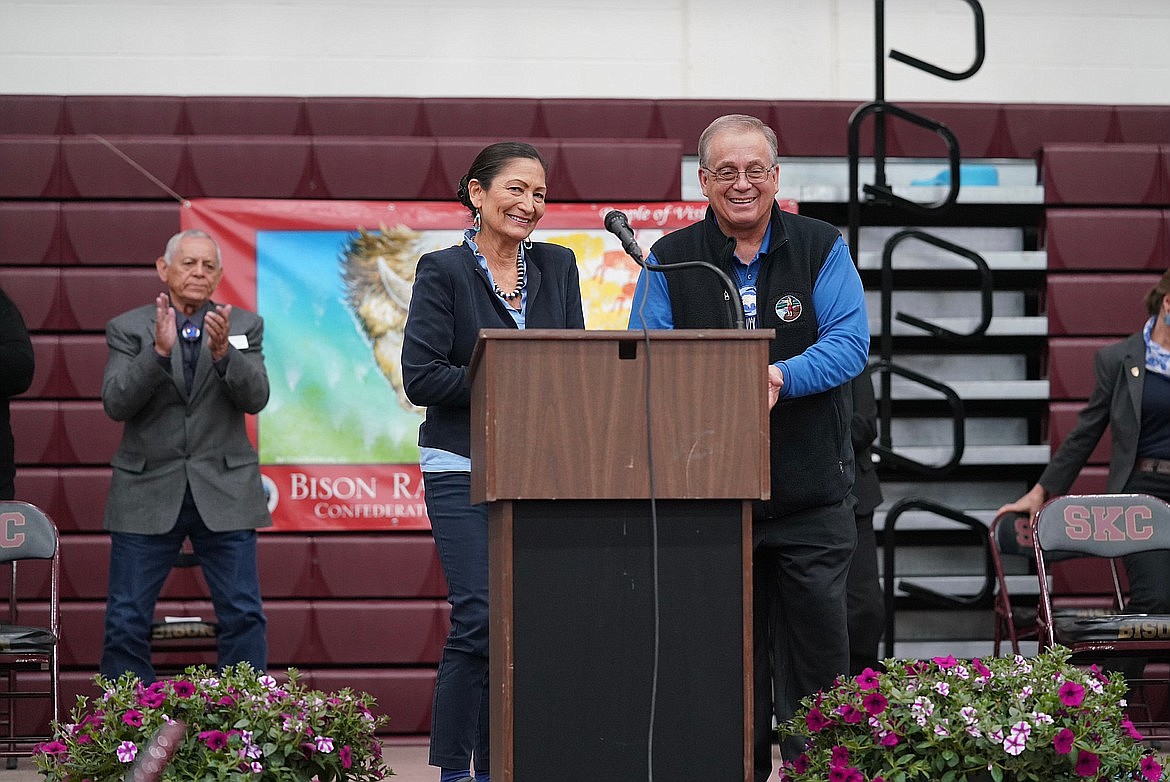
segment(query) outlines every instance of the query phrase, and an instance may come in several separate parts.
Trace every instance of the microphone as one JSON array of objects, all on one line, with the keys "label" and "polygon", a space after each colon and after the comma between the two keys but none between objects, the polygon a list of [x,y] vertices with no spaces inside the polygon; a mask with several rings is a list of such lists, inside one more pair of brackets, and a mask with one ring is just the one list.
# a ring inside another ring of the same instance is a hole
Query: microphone
[{"label": "microphone", "polygon": [[637,264],[647,271],[660,272],[664,273],[689,268],[703,268],[708,269],[717,275],[724,289],[724,299],[728,304],[734,327],[738,329],[745,329],[745,319],[742,300],[738,288],[724,271],[713,264],[705,261],[684,261],[668,264],[647,264],[635,239],[626,214],[616,209],[608,212],[604,219],[605,229],[621,240],[623,249]]},{"label": "microphone", "polygon": [[621,242],[624,251],[641,266],[645,266],[641,249],[637,243],[625,213],[619,210],[612,210],[605,215],[604,222],[606,230],[616,236]]}]

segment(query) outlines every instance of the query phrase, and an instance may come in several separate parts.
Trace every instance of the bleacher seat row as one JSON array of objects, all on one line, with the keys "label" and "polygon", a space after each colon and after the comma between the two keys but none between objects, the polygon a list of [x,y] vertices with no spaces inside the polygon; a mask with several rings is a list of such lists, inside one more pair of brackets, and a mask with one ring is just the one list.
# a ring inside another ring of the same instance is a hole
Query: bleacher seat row
[{"label": "bleacher seat row", "polygon": [[[146,135],[109,137],[0,135],[0,169],[9,173],[0,180],[0,199],[160,199],[214,197],[421,200],[453,200],[456,184],[477,152],[496,137],[452,138],[318,136],[186,136]],[[670,139],[544,139],[535,139],[549,163],[549,188],[563,201],[626,200],[677,200],[681,195],[682,142]]]},{"label": "bleacher seat row", "polygon": [[[694,154],[698,135],[712,117],[725,113],[753,113],[779,131],[782,155],[841,156],[847,154],[845,124],[860,102],[673,99],[620,99],[202,96],[0,95],[0,134],[71,135],[241,135],[487,137],[678,139],[686,146],[686,154]],[[1170,137],[1170,107],[1137,105],[1015,104],[927,102],[899,102],[900,106],[946,124],[959,137],[965,158],[1030,158],[1043,142],[1082,142],[1162,143]],[[942,157],[941,142],[931,133],[902,122],[889,123],[890,156]]]}]

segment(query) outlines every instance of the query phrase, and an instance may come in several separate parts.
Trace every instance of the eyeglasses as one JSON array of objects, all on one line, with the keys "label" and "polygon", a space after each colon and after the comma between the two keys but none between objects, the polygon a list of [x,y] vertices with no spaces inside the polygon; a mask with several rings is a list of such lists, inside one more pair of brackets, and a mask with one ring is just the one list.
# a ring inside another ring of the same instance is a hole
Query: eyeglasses
[{"label": "eyeglasses", "polygon": [[741,174],[745,175],[748,181],[756,184],[764,182],[770,175],[775,165],[766,167],[756,166],[743,170],[728,167],[715,170],[702,166],[717,182],[728,184],[736,182]]}]

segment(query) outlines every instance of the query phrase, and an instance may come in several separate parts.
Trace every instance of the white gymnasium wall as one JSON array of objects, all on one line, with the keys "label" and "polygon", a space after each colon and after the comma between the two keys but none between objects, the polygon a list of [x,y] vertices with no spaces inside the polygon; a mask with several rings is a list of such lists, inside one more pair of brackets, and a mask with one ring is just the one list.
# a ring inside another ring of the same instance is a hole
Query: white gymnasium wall
[{"label": "white gymnasium wall", "polygon": [[[223,0],[0,0],[0,93],[57,94],[208,94],[704,98],[869,100],[874,96],[873,1],[865,0]],[[885,96],[891,100],[1170,104],[1170,2],[1163,0],[985,0],[987,63],[973,79],[956,83],[935,78],[889,61]],[[974,55],[972,13],[962,0],[886,0],[887,44],[956,72],[968,68]]]}]

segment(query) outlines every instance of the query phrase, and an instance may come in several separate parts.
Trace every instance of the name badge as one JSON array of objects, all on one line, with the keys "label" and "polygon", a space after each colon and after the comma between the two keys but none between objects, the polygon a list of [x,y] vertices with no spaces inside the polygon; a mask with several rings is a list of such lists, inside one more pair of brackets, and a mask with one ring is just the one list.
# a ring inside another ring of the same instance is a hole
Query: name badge
[{"label": "name badge", "polygon": [[229,335],[228,340],[230,345],[240,350],[244,350],[248,348],[249,343],[246,334],[236,334],[234,335]]}]

